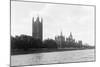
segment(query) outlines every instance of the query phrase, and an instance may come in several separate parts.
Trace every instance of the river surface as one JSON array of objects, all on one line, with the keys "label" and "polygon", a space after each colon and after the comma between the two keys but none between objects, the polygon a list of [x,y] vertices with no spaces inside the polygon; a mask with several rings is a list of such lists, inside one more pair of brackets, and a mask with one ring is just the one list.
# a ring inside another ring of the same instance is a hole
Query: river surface
[{"label": "river surface", "polygon": [[94,61],[95,59],[94,51],[96,50],[92,49],[89,49],[87,50],[80,50],[66,51],[55,52],[41,53],[30,54],[18,55],[12,55],[11,58],[11,66],[28,65],[33,65],[44,64],[59,63],[64,63],[75,62],[90,61]]}]

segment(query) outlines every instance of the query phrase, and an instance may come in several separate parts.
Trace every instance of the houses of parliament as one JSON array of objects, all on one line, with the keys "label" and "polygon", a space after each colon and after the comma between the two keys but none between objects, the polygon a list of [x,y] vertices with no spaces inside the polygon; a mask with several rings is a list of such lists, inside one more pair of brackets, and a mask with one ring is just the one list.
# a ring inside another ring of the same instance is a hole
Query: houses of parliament
[{"label": "houses of parliament", "polygon": [[[39,16],[35,19],[33,16],[32,21],[32,36],[33,38],[40,39],[42,42],[43,36],[43,18],[40,18]],[[66,37],[65,39],[65,35],[64,37],[61,31],[61,35],[55,36],[55,41],[59,46],[60,48],[64,42],[70,42],[75,43],[75,38],[74,40],[71,32],[70,33],[69,37]],[[82,44],[82,41],[79,41],[80,44]]]}]

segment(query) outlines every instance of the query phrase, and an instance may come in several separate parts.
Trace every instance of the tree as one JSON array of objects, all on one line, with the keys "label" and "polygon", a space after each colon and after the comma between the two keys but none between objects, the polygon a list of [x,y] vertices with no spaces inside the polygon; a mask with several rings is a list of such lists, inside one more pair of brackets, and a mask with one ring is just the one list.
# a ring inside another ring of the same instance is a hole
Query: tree
[{"label": "tree", "polygon": [[57,44],[54,40],[50,39],[48,39],[44,41],[43,44],[44,44],[46,48],[57,48]]},{"label": "tree", "polygon": [[21,49],[26,50],[31,49],[35,48],[33,49],[42,48],[43,47],[42,42],[40,39],[36,39],[30,36],[24,35],[20,35],[22,36],[11,37],[11,49]]}]

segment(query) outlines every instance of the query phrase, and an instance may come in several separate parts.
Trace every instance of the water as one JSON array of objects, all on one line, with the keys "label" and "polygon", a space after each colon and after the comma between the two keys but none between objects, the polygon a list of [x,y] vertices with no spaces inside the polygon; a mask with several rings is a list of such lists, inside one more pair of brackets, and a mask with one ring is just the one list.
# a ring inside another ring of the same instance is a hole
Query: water
[{"label": "water", "polygon": [[88,61],[94,61],[95,60],[94,57],[94,49],[90,49],[86,50],[82,50],[68,51],[55,52],[41,53],[31,54],[21,55],[17,55],[11,56],[11,66],[22,65],[33,65],[44,64],[59,63],[75,62]]}]

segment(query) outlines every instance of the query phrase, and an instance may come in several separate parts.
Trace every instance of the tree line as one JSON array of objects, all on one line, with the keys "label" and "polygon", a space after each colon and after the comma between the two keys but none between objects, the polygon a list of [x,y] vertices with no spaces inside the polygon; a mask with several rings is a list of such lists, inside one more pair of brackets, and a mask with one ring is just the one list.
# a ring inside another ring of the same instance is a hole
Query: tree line
[{"label": "tree line", "polygon": [[32,36],[22,35],[21,36],[17,36],[15,37],[11,36],[11,47],[12,51],[14,49],[21,49],[26,50],[31,49],[35,49],[48,48],[48,49],[51,48],[57,48],[57,45],[55,41],[51,39],[44,40],[43,42],[39,39],[33,38]]},{"label": "tree line", "polygon": [[[47,39],[43,41],[42,41],[39,39],[34,38],[31,36],[26,35],[22,35],[20,36],[14,36],[16,37],[11,36],[11,49],[12,51],[16,49],[26,50],[24,51],[26,51],[30,49],[35,49],[33,50],[37,49],[41,49],[43,48],[50,49],[56,49],[60,46],[56,43],[56,41],[52,39]],[[73,42],[75,43],[71,42],[63,42],[61,48],[93,48],[93,47],[88,45],[84,45],[77,43]]]}]

